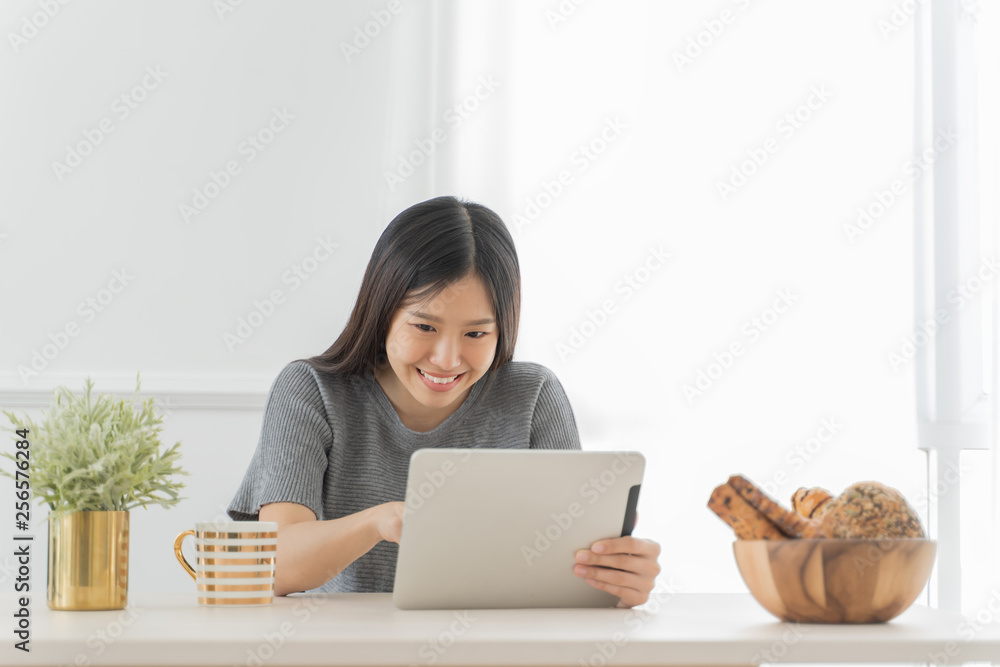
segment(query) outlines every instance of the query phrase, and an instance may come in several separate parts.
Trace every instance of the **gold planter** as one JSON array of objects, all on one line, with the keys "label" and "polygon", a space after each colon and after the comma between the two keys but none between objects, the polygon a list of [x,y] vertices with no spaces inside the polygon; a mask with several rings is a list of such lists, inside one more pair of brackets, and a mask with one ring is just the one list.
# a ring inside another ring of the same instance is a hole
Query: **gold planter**
[{"label": "gold planter", "polygon": [[49,608],[60,610],[97,610],[124,609],[127,602],[129,537],[129,511],[76,511],[48,521],[47,603]]}]

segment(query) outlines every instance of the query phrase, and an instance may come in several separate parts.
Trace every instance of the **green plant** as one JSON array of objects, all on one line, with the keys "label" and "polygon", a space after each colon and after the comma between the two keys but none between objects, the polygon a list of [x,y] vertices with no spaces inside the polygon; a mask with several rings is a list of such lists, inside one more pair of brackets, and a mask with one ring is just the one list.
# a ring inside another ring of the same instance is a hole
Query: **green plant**
[{"label": "green plant", "polygon": [[[161,418],[155,411],[152,397],[135,406],[141,384],[137,374],[137,387],[131,401],[117,400],[108,395],[91,396],[93,382],[87,377],[83,395],[78,397],[65,387],[56,387],[53,401],[41,424],[37,425],[29,418],[20,419],[10,411],[2,411],[16,428],[7,430],[27,429],[30,446],[30,485],[34,496],[50,506],[52,518],[77,510],[127,510],[153,502],[168,508],[183,499],[177,493],[185,484],[168,478],[177,474],[190,474],[175,465],[180,456],[179,441],[164,451],[160,451]],[[5,451],[0,455],[17,462],[15,454]],[[16,478],[4,469],[0,474]],[[14,440],[23,439],[15,433]]]}]

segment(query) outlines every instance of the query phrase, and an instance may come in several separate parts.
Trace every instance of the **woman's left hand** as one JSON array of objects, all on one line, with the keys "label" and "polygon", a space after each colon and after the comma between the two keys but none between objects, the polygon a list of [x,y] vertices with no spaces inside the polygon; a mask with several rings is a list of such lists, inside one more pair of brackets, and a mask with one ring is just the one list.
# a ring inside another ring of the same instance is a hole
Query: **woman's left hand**
[{"label": "woman's left hand", "polygon": [[660,545],[652,540],[628,536],[597,541],[588,549],[582,549],[576,552],[575,574],[586,580],[589,585],[621,598],[618,607],[631,607],[645,603],[654,586],[656,577],[661,570],[656,558],[660,555]]}]

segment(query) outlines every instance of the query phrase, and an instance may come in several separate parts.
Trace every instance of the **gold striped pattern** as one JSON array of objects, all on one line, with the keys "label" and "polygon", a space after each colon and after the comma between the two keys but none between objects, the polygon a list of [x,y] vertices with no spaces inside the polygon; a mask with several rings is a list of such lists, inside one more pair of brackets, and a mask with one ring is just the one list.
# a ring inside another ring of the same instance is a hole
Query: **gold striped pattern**
[{"label": "gold striped pattern", "polygon": [[276,544],[266,545],[207,545],[201,544],[196,547],[197,551],[202,552],[259,552],[263,553],[272,552],[276,552]]},{"label": "gold striped pattern", "polygon": [[[277,524],[270,522],[257,526],[265,530],[251,530],[249,526],[221,523],[196,524],[195,530],[184,531],[174,540],[175,555],[196,582],[199,604],[210,606],[253,606],[266,605],[272,603],[277,545]],[[196,567],[190,567],[180,550],[185,536],[195,536]]]},{"label": "gold striped pattern", "polygon": [[223,532],[201,531],[196,531],[196,538],[211,539],[277,539],[277,531],[267,532]]},{"label": "gold striped pattern", "polygon": [[206,558],[198,556],[196,559],[198,565],[273,565],[275,561],[276,557],[272,556],[257,558]]},{"label": "gold striped pattern", "polygon": [[263,571],[200,571],[199,574],[201,579],[215,579],[238,578],[248,579],[253,578],[273,578],[274,572],[271,570]]},{"label": "gold striped pattern", "polygon": [[197,587],[199,593],[198,602],[203,605],[230,605],[241,606],[268,604],[273,601],[273,587],[277,546],[277,531],[195,531],[195,539]]},{"label": "gold striped pattern", "polygon": [[270,604],[274,597],[247,598],[230,598],[198,597],[199,604],[212,606],[213,605],[251,605]]},{"label": "gold striped pattern", "polygon": [[268,592],[272,590],[272,583],[265,584],[254,584],[234,585],[198,584],[198,591],[224,592],[247,591],[255,591]]}]

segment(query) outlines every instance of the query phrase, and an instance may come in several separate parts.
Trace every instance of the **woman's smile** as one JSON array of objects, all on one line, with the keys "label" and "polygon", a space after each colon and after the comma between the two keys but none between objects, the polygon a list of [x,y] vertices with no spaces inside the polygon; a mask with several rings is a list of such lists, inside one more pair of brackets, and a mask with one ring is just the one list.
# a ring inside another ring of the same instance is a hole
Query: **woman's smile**
[{"label": "woman's smile", "polygon": [[426,386],[433,391],[440,391],[438,392],[448,391],[455,387],[465,374],[464,372],[458,374],[447,376],[427,372],[417,367],[417,371]]}]

